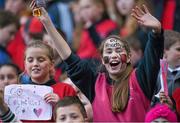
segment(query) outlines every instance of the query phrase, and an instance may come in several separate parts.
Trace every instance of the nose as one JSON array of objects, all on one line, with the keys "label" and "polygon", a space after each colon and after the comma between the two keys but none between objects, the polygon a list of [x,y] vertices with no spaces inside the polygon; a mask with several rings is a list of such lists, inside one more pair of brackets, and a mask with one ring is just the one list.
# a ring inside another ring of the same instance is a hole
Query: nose
[{"label": "nose", "polygon": [[38,60],[34,60],[33,62],[33,66],[38,66],[39,64]]},{"label": "nose", "polygon": [[5,86],[8,85],[9,81],[8,77],[4,77],[3,82]]},{"label": "nose", "polygon": [[118,55],[114,50],[112,54],[112,59],[114,59],[118,58]]},{"label": "nose", "polygon": [[72,123],[74,122],[70,119],[72,118],[67,118],[66,123]]}]

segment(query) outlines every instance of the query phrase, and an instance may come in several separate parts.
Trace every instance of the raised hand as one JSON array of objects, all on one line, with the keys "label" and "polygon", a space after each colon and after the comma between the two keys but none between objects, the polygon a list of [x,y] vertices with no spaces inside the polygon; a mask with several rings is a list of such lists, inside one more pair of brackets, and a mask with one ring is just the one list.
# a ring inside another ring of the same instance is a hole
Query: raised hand
[{"label": "raised hand", "polygon": [[159,94],[160,98],[160,102],[163,104],[164,104],[168,105],[172,110],[173,106],[173,103],[169,96],[167,96],[164,92],[160,92],[160,96]]},{"label": "raised hand", "polygon": [[40,10],[41,14],[41,15],[37,17],[39,18],[41,22],[48,22],[50,19],[47,12],[44,8],[44,7],[37,7],[35,0],[32,0],[31,5],[30,3],[30,7],[33,13],[34,13],[34,11],[38,8]]},{"label": "raised hand", "polygon": [[150,28],[156,32],[156,33],[160,33],[161,31],[161,24],[155,17],[151,15],[149,11],[145,5],[143,5],[142,8],[141,8],[137,6],[133,9],[132,10],[132,14],[131,14],[137,21],[140,25]]}]

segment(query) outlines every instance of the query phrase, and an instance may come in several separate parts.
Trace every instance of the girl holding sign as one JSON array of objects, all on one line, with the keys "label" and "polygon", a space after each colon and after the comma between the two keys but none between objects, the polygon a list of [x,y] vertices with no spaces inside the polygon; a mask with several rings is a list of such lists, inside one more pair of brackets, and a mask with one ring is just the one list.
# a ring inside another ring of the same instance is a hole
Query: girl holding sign
[{"label": "girl holding sign", "polygon": [[[94,121],[117,121],[115,122],[124,121],[124,122],[131,121],[139,121],[143,122],[152,97],[154,92],[156,79],[158,74],[159,66],[159,60],[163,55],[163,44],[164,40],[160,22],[150,14],[146,6],[143,6],[143,9],[137,7],[133,9],[132,16],[137,20],[140,25],[147,27],[154,31],[149,34],[149,39],[142,62],[138,65],[137,69],[133,70],[130,60],[131,53],[127,42],[123,40],[117,36],[111,36],[105,39],[101,46],[101,52],[103,71],[96,73],[88,63],[87,61],[81,60],[78,56],[73,53],[66,42],[61,35],[57,32],[50,19],[45,9],[41,8],[42,15],[39,18],[45,27],[48,33],[52,38],[54,42],[54,45],[62,59],[67,63],[68,67],[67,72],[71,79],[77,86],[89,99],[93,105]],[[33,10],[36,6],[34,0],[31,5]]]},{"label": "girl holding sign", "polygon": [[[25,52],[25,68],[28,75],[30,76],[31,84],[38,85],[42,85],[51,86],[53,89],[53,93],[46,94],[44,98],[44,100],[48,103],[52,104],[52,105],[59,101],[59,99],[61,99],[66,96],[72,96],[76,95],[76,93],[74,89],[69,85],[64,83],[56,83],[54,79],[52,77],[54,70],[54,59],[53,50],[49,45],[44,43],[40,41],[36,41],[31,43],[27,46],[27,48]],[[14,118],[14,114],[9,110],[0,118],[2,118],[4,122],[9,122]],[[39,122],[43,122],[45,121],[41,121]],[[53,120],[48,121],[49,122]]]}]

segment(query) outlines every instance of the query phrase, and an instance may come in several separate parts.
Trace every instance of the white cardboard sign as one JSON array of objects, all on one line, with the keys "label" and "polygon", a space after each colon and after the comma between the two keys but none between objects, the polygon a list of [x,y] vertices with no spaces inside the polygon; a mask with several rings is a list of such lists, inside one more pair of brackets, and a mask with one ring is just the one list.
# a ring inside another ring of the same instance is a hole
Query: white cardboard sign
[{"label": "white cardboard sign", "polygon": [[52,106],[44,101],[44,95],[48,93],[52,93],[53,91],[53,89],[51,87],[47,86],[37,85],[33,85],[27,84],[23,85],[13,84],[14,85],[9,85],[5,87],[4,96],[5,101],[11,110],[16,115],[18,119],[23,120],[50,120],[52,117]]}]

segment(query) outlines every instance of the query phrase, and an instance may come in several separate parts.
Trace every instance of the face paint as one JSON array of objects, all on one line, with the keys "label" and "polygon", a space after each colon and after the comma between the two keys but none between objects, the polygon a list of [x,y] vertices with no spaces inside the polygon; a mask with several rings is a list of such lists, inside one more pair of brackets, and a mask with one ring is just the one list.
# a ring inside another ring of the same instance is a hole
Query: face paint
[{"label": "face paint", "polygon": [[112,58],[112,56],[114,60],[115,54],[116,56],[122,63],[126,63],[127,62],[127,58],[125,46],[120,41],[116,39],[111,39],[107,40],[107,41],[104,46],[104,55],[103,60],[105,64],[108,64]]},{"label": "face paint", "polygon": [[[120,54],[121,61],[122,63],[126,63],[127,62],[127,58],[126,54]],[[103,60],[105,64],[109,63],[109,59],[111,59],[107,56],[105,56],[104,55]]]},{"label": "face paint", "polygon": [[118,47],[122,49],[125,47],[120,43],[119,42],[118,40],[114,39],[110,39],[109,43],[106,43],[105,46],[107,48],[113,48]]},{"label": "face paint", "polygon": [[107,43],[106,45],[107,49],[109,47],[122,47],[120,48],[124,47],[119,43],[118,42],[116,43],[111,44]]},{"label": "face paint", "polygon": [[127,58],[126,54],[120,54],[121,60],[122,63],[126,63],[127,62]]},{"label": "face paint", "polygon": [[103,60],[105,64],[109,63],[109,57],[108,56],[104,56],[103,59]]}]

